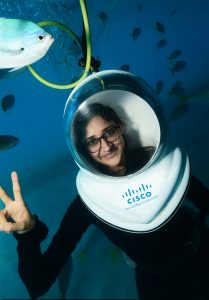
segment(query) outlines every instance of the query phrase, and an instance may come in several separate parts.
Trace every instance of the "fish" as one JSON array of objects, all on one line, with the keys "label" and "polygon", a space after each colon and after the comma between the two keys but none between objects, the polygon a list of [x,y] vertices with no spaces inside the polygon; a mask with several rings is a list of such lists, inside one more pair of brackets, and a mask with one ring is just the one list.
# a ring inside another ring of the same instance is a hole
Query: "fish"
[{"label": "fish", "polygon": [[181,103],[177,105],[171,113],[168,119],[168,122],[174,121],[180,118],[185,115],[188,111],[190,107],[189,103],[185,102],[179,102]]},{"label": "fish", "polygon": [[163,39],[160,40],[157,44],[157,48],[161,48],[166,46],[167,44],[167,40],[163,38]]},{"label": "fish", "polygon": [[130,66],[127,64],[123,64],[120,68],[120,70],[127,71],[127,73],[130,69]]},{"label": "fish", "polygon": [[175,96],[179,97],[180,100],[186,100],[187,97],[185,95],[185,90],[182,85],[182,82],[180,81],[176,81],[169,91],[170,92],[168,92],[170,96]]},{"label": "fish", "polygon": [[168,60],[169,60],[171,64],[172,62],[172,61],[180,56],[181,56],[182,52],[182,50],[176,49],[178,50],[174,50],[171,54],[172,55],[168,56]]},{"label": "fish", "polygon": [[172,16],[176,15],[177,11],[178,12],[177,8],[175,8],[170,11],[170,16]]},{"label": "fish", "polygon": [[16,137],[11,135],[0,135],[0,151],[4,151],[14,147],[19,143],[19,138]]},{"label": "fish", "polygon": [[27,20],[6,18],[0,18],[0,69],[12,69],[8,72],[12,72],[16,70],[32,64],[41,59],[47,52],[51,46],[55,39],[51,35],[38,25],[31,21]]},{"label": "fish", "polygon": [[165,28],[163,24],[161,22],[157,21],[156,20],[156,24],[155,22],[156,26],[155,28],[159,33],[163,34],[162,33],[164,34],[165,32]]},{"label": "fish", "polygon": [[182,70],[186,67],[187,64],[186,61],[178,61],[170,68],[169,68],[173,76],[176,72],[178,72]]},{"label": "fish", "polygon": [[138,6],[138,10],[141,11],[143,10],[143,5],[139,4]]},{"label": "fish", "polygon": [[107,20],[107,16],[105,12],[102,11],[101,10],[97,16],[102,20],[104,27],[105,25]]},{"label": "fish", "polygon": [[7,95],[2,98],[1,105],[3,111],[6,112],[13,107],[15,103],[15,99],[14,95],[10,94]]},{"label": "fish", "polygon": [[160,79],[159,81],[157,81],[155,89],[156,90],[156,94],[158,95],[162,92],[163,88],[163,83]]},{"label": "fish", "polygon": [[131,34],[130,34],[135,41],[141,33],[141,28],[135,27],[137,28],[134,28]]},{"label": "fish", "polygon": [[176,87],[172,87],[169,91],[169,95],[172,96],[172,95],[175,96],[179,97],[180,99],[185,100],[186,98],[185,93],[185,89],[183,87],[179,86],[174,86]]}]

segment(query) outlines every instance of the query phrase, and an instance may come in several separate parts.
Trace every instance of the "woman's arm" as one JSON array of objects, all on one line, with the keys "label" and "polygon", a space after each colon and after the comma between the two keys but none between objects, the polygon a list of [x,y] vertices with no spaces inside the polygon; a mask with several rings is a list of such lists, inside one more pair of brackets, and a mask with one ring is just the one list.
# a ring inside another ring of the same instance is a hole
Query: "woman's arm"
[{"label": "woman's arm", "polygon": [[45,253],[41,254],[40,243],[46,236],[48,231],[46,226],[36,218],[36,225],[31,231],[21,235],[14,233],[15,237],[18,241],[18,246],[17,248],[19,260],[18,270],[21,278],[25,284],[29,293],[32,298],[36,298],[44,294],[52,285],[74,249],[89,225],[90,223],[87,216],[87,211],[78,196],[67,211],[61,223],[59,228],[52,241]]},{"label": "woman's arm", "polygon": [[0,196],[6,207],[0,211],[0,231],[13,233],[18,242],[17,248],[19,261],[18,266],[18,270],[21,278],[25,284],[31,297],[32,298],[36,298],[44,294],[49,289],[56,279],[59,273],[85,231],[90,224],[90,220],[88,212],[78,196],[67,211],[61,223],[59,228],[52,241],[45,253],[42,254],[40,244],[46,237],[48,232],[48,229],[45,224],[38,220],[38,217],[31,214],[22,197],[17,175],[14,171],[12,174],[12,180],[14,196],[14,200],[11,199],[1,187],[0,190]]}]

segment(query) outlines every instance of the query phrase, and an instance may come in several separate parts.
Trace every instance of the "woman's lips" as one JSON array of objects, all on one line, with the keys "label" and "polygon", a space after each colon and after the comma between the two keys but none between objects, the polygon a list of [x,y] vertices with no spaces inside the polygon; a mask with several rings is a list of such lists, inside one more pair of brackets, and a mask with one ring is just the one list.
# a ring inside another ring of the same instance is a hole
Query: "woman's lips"
[{"label": "woman's lips", "polygon": [[101,159],[109,159],[113,158],[116,154],[116,150],[112,151],[111,151],[101,156]]}]

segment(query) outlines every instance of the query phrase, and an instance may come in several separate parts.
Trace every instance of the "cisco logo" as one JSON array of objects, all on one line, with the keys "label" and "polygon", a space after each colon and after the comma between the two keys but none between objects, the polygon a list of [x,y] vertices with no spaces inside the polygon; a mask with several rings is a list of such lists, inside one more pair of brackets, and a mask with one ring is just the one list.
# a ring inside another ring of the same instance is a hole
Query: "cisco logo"
[{"label": "cisco logo", "polygon": [[151,185],[143,184],[141,184],[137,189],[133,189],[129,188],[127,192],[126,192],[121,196],[126,200],[128,204],[132,204],[141,200],[146,200],[144,199],[149,198],[152,196],[152,192],[151,194],[150,190],[152,187]]}]

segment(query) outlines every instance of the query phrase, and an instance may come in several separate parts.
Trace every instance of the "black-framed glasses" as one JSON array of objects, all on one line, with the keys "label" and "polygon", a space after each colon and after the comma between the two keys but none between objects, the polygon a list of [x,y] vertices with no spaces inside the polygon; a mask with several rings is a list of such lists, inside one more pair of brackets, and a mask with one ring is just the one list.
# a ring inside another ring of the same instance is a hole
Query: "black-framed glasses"
[{"label": "black-framed glasses", "polygon": [[119,139],[120,133],[118,126],[112,126],[106,129],[105,129],[101,137],[97,138],[92,137],[86,141],[86,145],[87,149],[90,153],[94,153],[99,151],[101,147],[101,139],[103,139],[107,142],[113,143],[114,142]]}]

